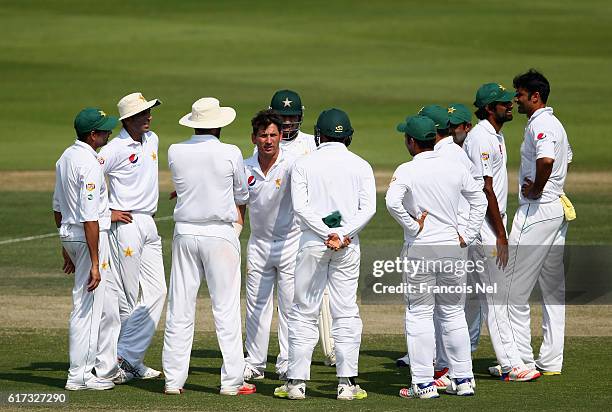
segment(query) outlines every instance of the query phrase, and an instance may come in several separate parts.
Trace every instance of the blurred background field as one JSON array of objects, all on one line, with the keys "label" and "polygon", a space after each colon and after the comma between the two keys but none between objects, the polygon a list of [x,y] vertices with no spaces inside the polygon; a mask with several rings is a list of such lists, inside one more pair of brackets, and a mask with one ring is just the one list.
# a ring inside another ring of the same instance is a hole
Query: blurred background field
[{"label": "blurred background field", "polygon": [[[568,244],[611,245],[612,237],[612,143],[609,138],[609,97],[612,93],[612,9],[607,1],[426,2],[406,1],[316,1],[291,3],[267,1],[77,1],[0,1],[0,306],[0,341],[6,350],[0,357],[0,388],[60,390],[67,365],[66,333],[72,278],[60,273],[60,244],[55,236],[20,242],[15,239],[54,233],[51,205],[54,162],[74,139],[73,116],[84,106],[98,106],[115,115],[117,100],[135,90],[164,103],[153,111],[153,128],[160,137],[160,176],[159,231],[163,238],[167,277],[170,271],[173,202],[166,200],[171,189],[165,156],[169,145],[188,138],[192,131],[176,123],[196,99],[212,95],[238,111],[237,120],[223,131],[222,140],[239,145],[245,157],[251,155],[250,120],[256,111],[267,107],[274,90],[287,87],[299,92],[306,107],[303,130],[310,134],[319,111],[334,106],[348,111],[356,131],[351,149],[372,163],[378,177],[378,213],[361,235],[362,247],[401,248],[401,231],[384,208],[384,191],[393,169],[410,158],[394,125],[426,104],[472,103],[477,87],[493,80],[510,88],[513,76],[533,66],[545,73],[553,86],[549,102],[566,129],[575,154],[566,190],[576,206],[579,218],[569,226]],[[532,386],[525,394],[541,408],[585,406],[593,388],[578,390],[577,382],[592,382],[585,372],[607,362],[605,348],[610,346],[609,306],[568,308],[568,332],[574,335],[597,335],[603,338],[573,337],[568,343],[568,368],[561,385]],[[365,378],[374,391],[373,402],[363,407],[394,409],[405,406],[396,396],[397,386],[408,378],[391,368],[393,359],[404,351],[401,337],[385,335],[403,333],[400,307],[364,305],[364,350]],[[157,404],[158,382],[154,386],[140,385],[87,401],[89,407],[240,408],[239,404],[220,404],[212,394],[205,394],[210,403]],[[201,288],[199,315],[196,356],[196,366],[191,391],[214,388],[218,380],[218,353],[201,351],[214,346],[205,287]],[[509,217],[516,208],[516,172],[526,117],[515,112],[514,120],[504,126],[510,173]],[[497,388],[498,382],[484,383],[480,407],[509,405],[524,392]],[[314,369],[316,396],[330,397],[334,390],[330,372],[319,364]],[[286,407],[266,399],[274,383],[266,381],[261,396],[241,407]],[[161,366],[159,331],[147,361],[154,367]],[[491,360],[490,346],[486,341],[474,364],[482,370]],[[591,397],[593,407],[606,396]],[[240,239],[245,246],[248,227]],[[391,379],[391,393],[383,383]],[[454,399],[444,405],[458,407]]]}]

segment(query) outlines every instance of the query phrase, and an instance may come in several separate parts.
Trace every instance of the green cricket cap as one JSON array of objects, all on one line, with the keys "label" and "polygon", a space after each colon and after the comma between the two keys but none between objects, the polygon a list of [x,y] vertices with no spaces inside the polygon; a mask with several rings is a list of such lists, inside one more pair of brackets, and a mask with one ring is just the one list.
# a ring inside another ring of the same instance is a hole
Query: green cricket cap
[{"label": "green cricket cap", "polygon": [[435,126],[437,130],[441,130],[448,129],[449,125],[449,121],[448,110],[438,105],[429,105],[424,107],[416,114],[427,117],[434,121]]},{"label": "green cricket cap", "polygon": [[475,99],[474,104],[477,108],[481,108],[491,103],[496,102],[510,102],[515,98],[515,93],[507,90],[504,86],[498,83],[488,83],[483,85],[477,90]]},{"label": "green cricket cap", "polygon": [[324,111],[319,116],[315,128],[319,130],[319,134],[334,138],[341,138],[351,136],[354,132],[349,118],[345,111],[335,108],[332,108]]},{"label": "green cricket cap", "polygon": [[417,140],[424,141],[434,140],[436,137],[436,127],[434,121],[430,118],[422,115],[408,116],[405,121],[397,125],[397,131],[405,134]]},{"label": "green cricket cap", "polygon": [[86,108],[80,111],[75,118],[74,123],[74,127],[78,135],[79,134],[88,133],[95,130],[106,131],[111,131],[118,123],[118,119],[113,116],[107,116],[105,112],[98,108],[93,108]]},{"label": "green cricket cap", "polygon": [[449,123],[453,125],[459,125],[463,123],[471,123],[472,115],[470,111],[465,105],[458,103],[452,103],[447,108],[449,119]]},{"label": "green cricket cap", "polygon": [[276,111],[281,115],[291,116],[296,115],[303,115],[303,108],[302,104],[301,99],[298,93],[294,91],[285,89],[286,90],[280,90],[275,93],[271,99],[270,108]]}]

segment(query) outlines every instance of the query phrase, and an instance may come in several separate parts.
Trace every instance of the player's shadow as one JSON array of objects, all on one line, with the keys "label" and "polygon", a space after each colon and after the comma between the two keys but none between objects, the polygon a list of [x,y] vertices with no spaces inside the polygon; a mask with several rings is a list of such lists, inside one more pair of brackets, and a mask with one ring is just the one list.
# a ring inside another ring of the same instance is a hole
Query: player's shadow
[{"label": "player's shadow", "polygon": [[13,370],[34,371],[65,371],[67,372],[69,368],[69,364],[65,362],[35,362],[27,366],[23,366],[18,368],[14,368]]},{"label": "player's shadow", "polygon": [[66,378],[58,378],[46,376],[41,376],[30,373],[0,373],[0,380],[17,382],[27,384],[36,384],[45,386],[55,388],[63,389],[66,383]]},{"label": "player's shadow", "polygon": [[499,364],[495,358],[478,358],[473,360],[473,369],[474,377],[478,379],[488,379],[499,380],[499,377],[495,377],[491,376],[488,370],[488,367]]},{"label": "player's shadow", "polygon": [[403,353],[397,351],[379,350],[364,350],[360,352],[361,356],[368,356],[376,358],[381,358],[380,363],[385,369],[396,371],[398,368],[396,365],[396,359],[397,359],[405,355],[405,352]]}]

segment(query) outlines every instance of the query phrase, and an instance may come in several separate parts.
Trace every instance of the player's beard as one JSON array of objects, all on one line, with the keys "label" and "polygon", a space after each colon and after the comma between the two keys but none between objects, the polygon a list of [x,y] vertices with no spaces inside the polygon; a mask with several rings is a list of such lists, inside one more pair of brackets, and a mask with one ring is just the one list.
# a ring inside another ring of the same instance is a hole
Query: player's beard
[{"label": "player's beard", "polygon": [[495,119],[497,124],[502,124],[510,121],[514,118],[513,117],[512,113],[507,113],[507,109],[502,112],[503,113],[495,112]]}]

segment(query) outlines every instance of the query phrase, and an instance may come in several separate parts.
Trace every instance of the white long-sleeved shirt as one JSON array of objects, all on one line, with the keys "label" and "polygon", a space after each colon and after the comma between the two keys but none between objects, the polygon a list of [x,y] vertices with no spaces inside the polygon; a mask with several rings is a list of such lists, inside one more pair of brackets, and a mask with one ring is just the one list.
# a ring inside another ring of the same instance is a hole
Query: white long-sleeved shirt
[{"label": "white long-sleeved shirt", "polygon": [[[519,174],[519,204],[534,203],[545,203],[557,200],[563,194],[565,181],[567,174],[568,164],[573,156],[566,133],[561,123],[554,115],[552,107],[545,107],[535,111],[529,119],[525,129],[524,138],[520,151],[521,155],[521,164]],[[551,175],[544,187],[541,197],[537,199],[525,199],[520,190],[525,178],[535,181],[536,173],[536,160],[545,157],[554,159]]]},{"label": "white long-sleeved shirt", "polygon": [[270,241],[290,238],[299,235],[299,226],[293,210],[291,194],[291,170],[297,157],[281,148],[278,157],[266,175],[262,172],[259,162],[257,153],[245,160],[245,171],[247,178],[249,193],[248,205],[249,211],[249,219],[251,231],[251,239]]},{"label": "white long-sleeved shirt", "polygon": [[[373,171],[370,165],[363,159],[348,150],[344,144],[335,142],[327,142],[320,145],[316,151],[297,160],[292,171],[291,188],[293,207],[302,231],[313,231],[321,240],[326,240],[329,234],[336,233],[341,237],[348,236],[358,242],[357,234],[362,230],[375,213],[376,207],[376,189]],[[330,228],[321,220],[335,211],[339,211],[342,217],[340,228]]]},{"label": "white long-sleeved shirt", "polygon": [[[483,177],[476,175],[475,167],[461,147],[455,143],[452,136],[449,136],[442,139],[437,143],[435,144],[434,149],[441,157],[447,158],[461,164],[466,168],[481,187],[483,186]],[[459,233],[462,235],[468,223],[470,207],[468,201],[462,195],[459,200],[458,209],[458,221]]]},{"label": "white long-sleeved shirt", "polygon": [[108,207],[108,201],[106,188],[100,164],[98,163],[96,151],[86,143],[77,140],[74,144],[67,148],[56,163],[56,175],[55,188],[53,196],[53,210],[62,213],[60,232],[61,237],[84,238],[83,223],[89,221],[98,221],[100,230],[108,230],[110,226],[110,211]]},{"label": "white long-sleeved shirt", "polygon": [[[486,177],[492,177],[493,183],[493,190],[497,200],[500,213],[502,215],[506,214],[508,189],[507,162],[507,155],[504,137],[500,130],[498,134],[489,121],[485,119],[480,121],[468,134],[464,142],[463,148],[474,166],[475,176]],[[484,178],[481,183],[484,185]]]},{"label": "white long-sleeved shirt", "polygon": [[214,135],[194,135],[189,140],[171,145],[168,151],[168,161],[177,195],[177,203],[174,210],[175,229],[179,234],[184,228],[193,234],[194,224],[213,223],[229,223],[236,222],[238,217],[236,205],[243,205],[247,203],[249,194],[242,155],[237,146],[220,142]]},{"label": "white long-sleeved shirt", "polygon": [[104,174],[108,176],[109,188],[109,203],[110,209],[152,214],[156,213],[159,195],[158,178],[158,150],[159,140],[157,135],[153,132],[148,132],[143,135],[141,143],[134,140],[125,129],[121,129],[120,133],[105,146],[100,151],[98,158],[103,167]]},{"label": "white long-sleeved shirt", "polygon": [[[458,245],[458,225],[457,220],[459,199],[463,196],[470,204],[468,223],[462,236],[467,244],[471,243],[479,233],[486,213],[487,201],[482,189],[473,178],[465,167],[459,163],[441,156],[434,151],[427,151],[418,154],[410,161],[399,166],[394,174],[386,195],[386,205],[391,215],[403,227],[405,243],[426,245],[437,244]],[[429,215],[425,218],[423,230],[419,233],[419,226],[415,219],[426,210]]]}]

